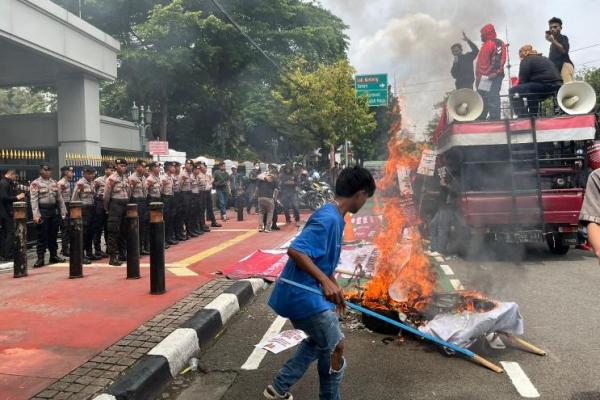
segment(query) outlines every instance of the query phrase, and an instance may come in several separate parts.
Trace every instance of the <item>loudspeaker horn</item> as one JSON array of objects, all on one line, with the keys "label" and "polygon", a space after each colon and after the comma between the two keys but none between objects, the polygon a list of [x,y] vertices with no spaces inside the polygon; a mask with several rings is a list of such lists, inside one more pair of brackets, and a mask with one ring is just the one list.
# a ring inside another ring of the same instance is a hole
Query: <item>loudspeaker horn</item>
[{"label": "loudspeaker horn", "polygon": [[581,81],[574,81],[562,85],[557,95],[557,100],[560,107],[565,113],[572,115],[589,113],[593,110],[596,104],[596,94],[592,86],[585,82]]},{"label": "loudspeaker horn", "polygon": [[453,91],[448,98],[447,103],[447,109],[448,115],[451,120],[462,121],[472,121],[478,118],[483,111],[484,104],[481,96],[475,90],[464,88]]}]

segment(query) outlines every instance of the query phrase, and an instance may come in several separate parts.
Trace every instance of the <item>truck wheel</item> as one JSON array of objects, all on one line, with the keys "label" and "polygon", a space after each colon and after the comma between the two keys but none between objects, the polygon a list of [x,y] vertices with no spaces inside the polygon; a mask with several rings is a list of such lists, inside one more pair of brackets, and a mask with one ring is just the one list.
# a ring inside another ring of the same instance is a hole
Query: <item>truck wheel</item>
[{"label": "truck wheel", "polygon": [[547,243],[549,250],[552,254],[561,255],[565,255],[570,250],[570,246],[563,244],[562,237],[560,234],[555,234],[547,236]]}]

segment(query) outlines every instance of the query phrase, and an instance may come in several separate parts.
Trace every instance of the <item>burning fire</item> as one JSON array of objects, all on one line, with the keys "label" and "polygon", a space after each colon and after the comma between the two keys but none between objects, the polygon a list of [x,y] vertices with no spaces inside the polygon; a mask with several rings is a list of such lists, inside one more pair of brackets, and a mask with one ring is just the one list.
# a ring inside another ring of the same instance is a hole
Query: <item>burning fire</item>
[{"label": "burning fire", "polygon": [[384,177],[378,182],[379,197],[383,200],[383,216],[384,226],[375,239],[375,243],[380,255],[378,259],[373,279],[367,284],[365,290],[362,294],[362,301],[364,305],[374,308],[387,308],[391,306],[404,311],[411,309],[421,311],[426,305],[426,301],[434,292],[436,284],[436,277],[429,264],[428,259],[423,253],[420,234],[417,229],[411,226],[410,216],[403,197],[398,188],[398,170],[404,168],[415,170],[419,160],[419,154],[409,150],[409,146],[414,146],[410,141],[401,139],[394,135],[388,145],[389,157],[385,165]]}]

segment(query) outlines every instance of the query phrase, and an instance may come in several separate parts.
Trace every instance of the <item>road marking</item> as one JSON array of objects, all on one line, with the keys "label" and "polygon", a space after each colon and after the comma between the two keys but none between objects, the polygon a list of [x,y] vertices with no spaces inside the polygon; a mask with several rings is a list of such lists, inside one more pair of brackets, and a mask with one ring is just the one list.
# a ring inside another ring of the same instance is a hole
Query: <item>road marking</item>
[{"label": "road marking", "polygon": [[246,231],[245,233],[211,248],[189,257],[171,264],[171,265],[182,267],[186,267],[190,265],[194,264],[211,256],[224,250],[253,236],[259,232],[256,230]]},{"label": "road marking", "polygon": [[446,275],[454,275],[454,273],[450,266],[445,264],[441,264],[440,267]]},{"label": "road marking", "polygon": [[198,276],[198,274],[192,270],[186,267],[167,267],[165,268],[176,276]]},{"label": "road marking", "polygon": [[450,279],[450,282],[454,289],[457,290],[464,290],[464,288],[460,280],[456,279]]},{"label": "road marking", "polygon": [[439,262],[443,262],[445,261],[443,257],[439,256],[435,256],[435,260]]},{"label": "road marking", "polygon": [[520,366],[517,362],[509,362],[501,361],[500,363],[510,378],[513,384],[517,390],[520,395],[525,398],[536,398],[541,397],[539,393],[528,377]]},{"label": "road marking", "polygon": [[[266,350],[258,348],[254,348],[253,352],[250,355],[246,361],[241,367],[242,370],[255,370],[259,367],[261,362],[265,356],[267,352]],[[270,326],[262,338],[259,342],[260,343],[271,338],[279,333],[283,327],[287,320],[288,319],[278,316],[277,317]]]}]

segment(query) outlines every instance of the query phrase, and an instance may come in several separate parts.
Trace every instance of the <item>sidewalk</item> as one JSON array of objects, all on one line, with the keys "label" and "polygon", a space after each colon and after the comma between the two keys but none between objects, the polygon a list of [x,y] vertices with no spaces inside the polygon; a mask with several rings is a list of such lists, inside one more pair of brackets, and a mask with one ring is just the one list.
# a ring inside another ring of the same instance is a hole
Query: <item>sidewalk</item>
[{"label": "sidewalk", "polygon": [[[127,367],[176,327],[179,321],[209,302],[229,285],[224,279],[206,284],[220,277],[214,273],[256,250],[276,247],[298,231],[293,225],[281,225],[282,231],[267,234],[256,231],[256,216],[252,215],[242,222],[231,220],[207,234],[172,247],[166,251],[166,294],[153,296],[149,294],[148,256],[141,259],[141,280],[125,280],[125,265],[118,267],[107,266],[107,260],[84,267],[84,279],[68,279],[68,263],[57,264],[39,269],[30,269],[28,278],[13,279],[11,274],[0,274],[0,393],[0,400],[28,399],[51,385],[72,371],[81,374],[72,376],[71,395],[63,394],[57,397],[59,387],[50,390],[40,398],[88,398]],[[93,357],[133,331],[128,346],[118,345],[109,364],[109,373],[96,372],[91,376],[84,373],[99,363]],[[198,300],[184,302],[179,314],[173,310],[162,312],[193,292]],[[62,388],[67,381],[55,383]],[[155,321],[147,327],[144,322]],[[91,365],[78,368],[85,363]]]}]

